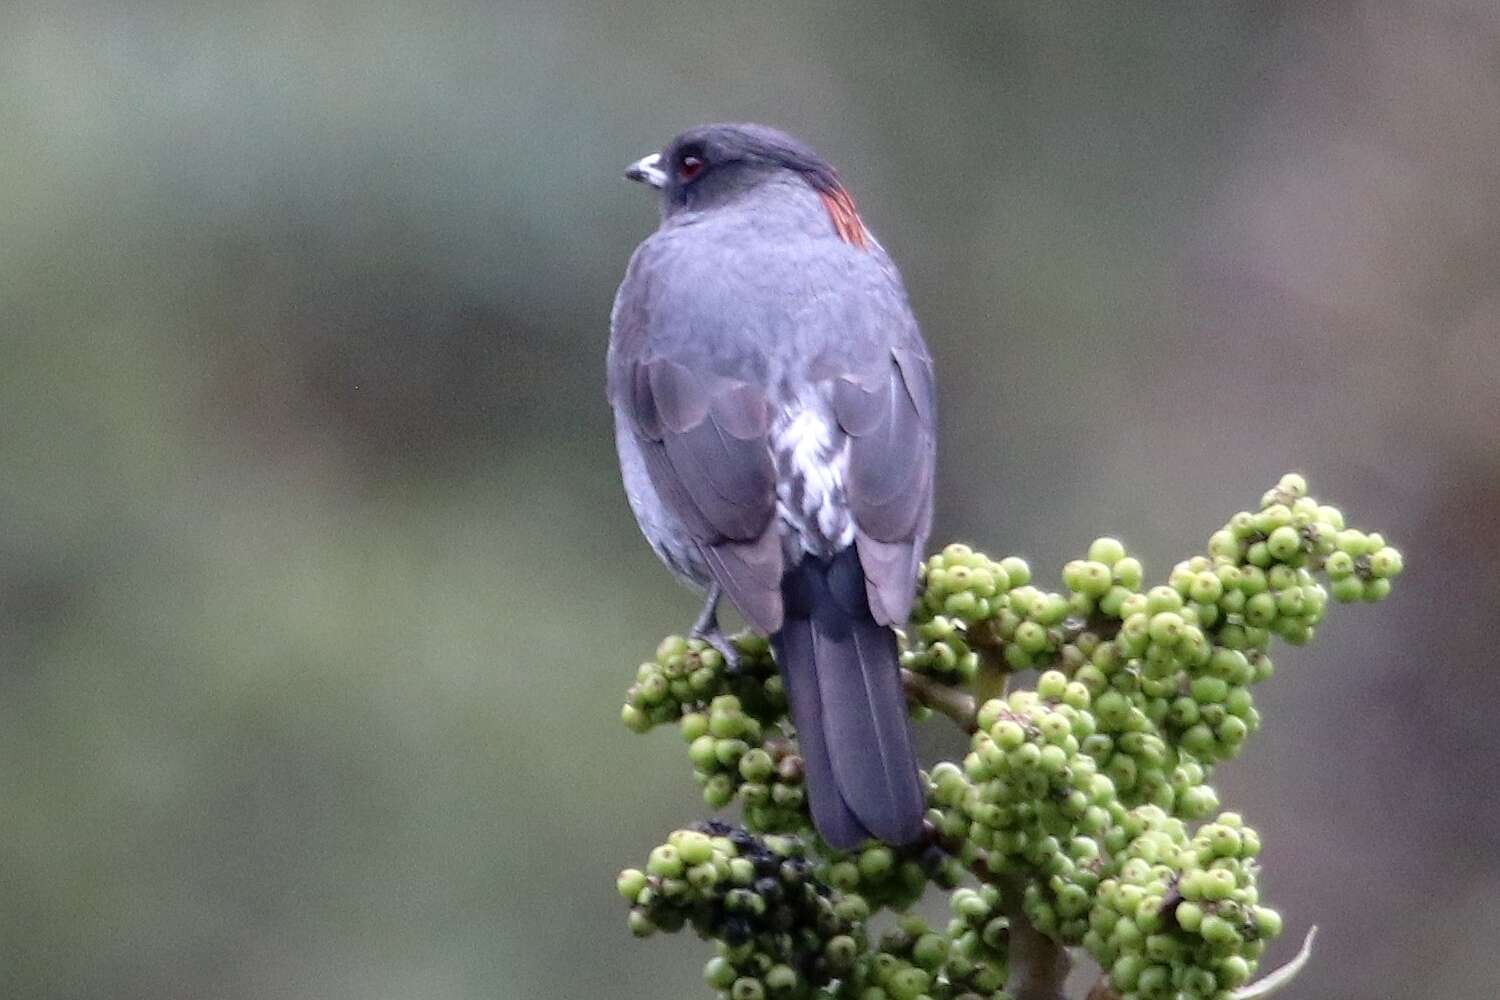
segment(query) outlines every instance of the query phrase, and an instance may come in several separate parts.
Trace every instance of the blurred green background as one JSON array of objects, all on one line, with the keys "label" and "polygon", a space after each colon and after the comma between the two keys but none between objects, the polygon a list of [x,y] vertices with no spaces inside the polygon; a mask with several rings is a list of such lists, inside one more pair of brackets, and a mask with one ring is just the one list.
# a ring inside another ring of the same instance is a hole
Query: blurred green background
[{"label": "blurred green background", "polygon": [[[630,250],[656,223],[650,196],[621,179],[622,166],[701,120],[765,120],[799,133],[836,162],[904,274],[938,362],[943,404],[938,541],[1029,555],[1048,580],[1098,532],[1120,533],[1160,575],[1287,469],[1404,548],[1409,570],[1388,605],[1336,609],[1315,647],[1285,653],[1261,696],[1267,727],[1219,786],[1266,838],[1267,894],[1289,923],[1275,961],[1316,921],[1322,947],[1292,997],[1489,999],[1500,919],[1498,676],[1487,655],[1500,585],[1500,9],[1490,0],[1365,3],[642,3],[20,2],[0,11],[0,996],[23,998],[548,998],[701,996],[702,945],[687,939],[631,941],[612,875],[702,808],[674,736],[632,737],[615,720],[636,663],[696,610],[638,538],[618,484],[601,375],[611,297]],[[922,736],[928,759],[956,745],[936,726]]]}]

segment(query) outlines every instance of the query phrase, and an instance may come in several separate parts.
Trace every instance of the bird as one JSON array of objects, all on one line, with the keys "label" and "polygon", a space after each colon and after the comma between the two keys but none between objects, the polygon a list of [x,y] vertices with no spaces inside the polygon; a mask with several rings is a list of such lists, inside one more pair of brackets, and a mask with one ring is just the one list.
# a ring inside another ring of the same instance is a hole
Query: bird
[{"label": "bird", "polygon": [[895,630],[907,621],[932,517],[936,451],[935,370],[895,264],[865,224],[837,171],[803,142],[766,125],[710,124],[689,129],[628,167],[625,176],[659,191],[660,225],[632,254],[612,307],[606,385],[625,493],[641,531],[663,564],[706,596],[692,633],[735,659],[717,620],[720,601],[727,598],[750,626],[770,637],[800,749],[813,825],[830,847],[845,851],[875,839],[898,847],[921,839],[926,805],[909,723]]}]

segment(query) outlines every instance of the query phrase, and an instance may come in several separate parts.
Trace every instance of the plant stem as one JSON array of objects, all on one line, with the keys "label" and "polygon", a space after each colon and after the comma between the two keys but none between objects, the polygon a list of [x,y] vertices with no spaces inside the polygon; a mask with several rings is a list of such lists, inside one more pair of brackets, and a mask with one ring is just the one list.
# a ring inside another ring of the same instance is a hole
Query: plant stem
[{"label": "plant stem", "polygon": [[1023,910],[1024,886],[1017,880],[1005,878],[1000,880],[1002,899],[1009,922],[1009,957],[1010,975],[1006,990],[1018,1000],[1066,1000],[1063,987],[1072,963],[1067,948],[1037,930]]},{"label": "plant stem", "polygon": [[901,669],[902,680],[909,699],[949,717],[966,733],[972,734],[977,728],[977,706],[974,698],[961,690],[939,683],[930,678],[907,669]]}]

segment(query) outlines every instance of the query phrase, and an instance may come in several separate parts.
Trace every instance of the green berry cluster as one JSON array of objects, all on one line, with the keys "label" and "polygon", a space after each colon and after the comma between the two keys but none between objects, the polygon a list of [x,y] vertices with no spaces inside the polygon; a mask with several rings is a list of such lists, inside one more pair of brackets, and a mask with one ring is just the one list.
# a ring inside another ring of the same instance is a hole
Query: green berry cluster
[{"label": "green berry cluster", "polygon": [[[1237,755],[1261,722],[1251,689],[1273,675],[1272,639],[1299,645],[1311,640],[1330,602],[1382,600],[1402,568],[1401,554],[1377,535],[1346,527],[1342,512],[1310,498],[1302,478],[1291,474],[1211,536],[1205,552],[1178,563],[1161,586],[1146,584],[1141,563],[1115,538],[1098,538],[1062,571],[1063,592],[1041,590],[1020,558],[994,560],[964,545],[951,545],[923,563],[902,665],[924,676],[912,695],[974,733],[963,763],[939,762],[927,776],[929,834],[919,844],[898,848],[871,842],[852,852],[834,852],[813,832],[785,698],[765,639],[735,637],[740,663],[732,670],[707,643],[670,637],[638,672],[622,716],[633,730],[678,722],[707,803],[717,809],[739,800],[748,830],[711,822],[673,835],[643,870],[622,872],[619,889],[632,904],[630,926],[640,935],[690,925],[718,943],[704,976],[720,996],[736,1000],[1005,1000],[1012,925],[1029,926],[1063,946],[1082,945],[1100,961],[1122,1000],[1226,1000],[1252,977],[1266,942],[1280,932],[1280,917],[1258,901],[1257,836],[1234,813],[1220,813],[1212,769]],[[864,929],[876,909],[910,907],[932,882],[951,893],[952,918],[943,932],[907,915],[872,949]],[[975,704],[1027,668],[1040,670],[1035,686]],[[981,879],[978,888],[958,888],[966,868]],[[974,684],[976,697],[935,687]]]},{"label": "green berry cluster", "polygon": [[1033,585],[1030,566],[1014,555],[997,561],[964,545],[950,545],[921,566],[919,595],[913,615],[911,644],[902,661],[905,666],[951,684],[971,683],[983,664],[1008,672],[1059,665],[1072,670],[1084,662],[1102,634],[1112,634],[1122,601],[1140,587],[1143,571],[1139,561],[1127,555],[1122,544],[1113,538],[1099,538],[1089,547],[1088,558],[1067,563],[1063,575],[1067,593],[1047,591]]},{"label": "green berry cluster", "polygon": [[1082,939],[1098,869],[1099,847],[1093,838],[1109,830],[1118,804],[1112,780],[1099,772],[1094,760],[1081,750],[1081,742],[1094,732],[1087,691],[1055,670],[1040,676],[1037,691],[1018,691],[985,704],[979,712],[978,725],[960,780],[948,769],[935,777],[940,814],[947,805],[950,815],[938,821],[940,830],[952,829],[954,809],[967,820],[966,841],[985,854],[990,870],[1031,878],[1035,891],[1025,899],[1028,915],[1041,930],[1067,942]]},{"label": "green berry cluster", "polygon": [[739,664],[731,670],[720,652],[704,640],[669,636],[659,644],[654,659],[639,666],[634,684],[628,689],[621,715],[622,722],[634,732],[647,732],[654,726],[679,720],[687,713],[703,711],[717,696],[734,695],[754,718],[769,726],[786,714],[786,697],[766,638],[742,632],[731,639],[739,656]]},{"label": "green berry cluster", "polygon": [[856,981],[862,988],[857,995],[860,1000],[946,1000],[953,995],[940,973],[948,954],[948,941],[943,935],[934,933],[920,917],[904,917],[894,930],[882,936],[878,946],[864,961]]},{"label": "green berry cluster", "polygon": [[1063,567],[1063,581],[1070,593],[1069,603],[1075,613],[1088,617],[1096,614],[1104,618],[1119,618],[1124,600],[1141,589],[1144,573],[1141,561],[1128,555],[1121,541],[1110,537],[1101,537],[1091,542],[1085,559],[1071,561]]},{"label": "green berry cluster", "polygon": [[951,917],[946,936],[950,944],[943,971],[945,980],[964,997],[973,996],[1004,1000],[1009,996],[1002,991],[1008,976],[1009,922],[1002,912],[1000,891],[992,885],[982,885],[977,888],[960,888],[950,896]]},{"label": "green berry cluster", "polygon": [[742,711],[737,697],[723,694],[709,704],[707,711],[685,714],[680,727],[706,803],[714,809],[724,808],[737,797],[743,802],[746,825],[759,832],[797,832],[807,824],[803,761],[793,743],[774,731],[767,738],[758,720]]},{"label": "green berry cluster", "polygon": [[950,889],[958,885],[964,875],[961,863],[938,848],[921,842],[906,848],[893,848],[872,840],[861,849],[839,855],[831,855],[827,864],[818,870],[819,876],[838,891],[846,900],[858,899],[869,908],[887,908],[899,911],[904,910],[921,897],[929,881]]},{"label": "green berry cluster", "polygon": [[716,955],[705,965],[704,978],[723,1000],[807,1000],[832,982],[850,977],[864,952],[862,925],[840,913],[834,893],[814,876],[813,865],[803,856],[801,842],[791,838],[757,838],[743,829],[712,821],[675,832],[651,853],[645,870],[627,869],[618,876],[617,890],[632,905],[629,921],[632,932],[641,937],[691,926],[700,936],[717,941]]},{"label": "green berry cluster", "polygon": [[1260,906],[1256,879],[1258,867],[1253,859],[1260,849],[1259,837],[1234,813],[1224,813],[1214,822],[1203,825],[1190,840],[1182,822],[1151,805],[1133,810],[1113,834],[1111,875],[1100,884],[1083,943],[1106,970],[1123,1000],[1226,1000],[1252,977],[1266,941],[1281,933],[1281,920],[1276,911]]},{"label": "green berry cluster", "polygon": [[919,566],[918,590],[914,606],[910,646],[903,656],[903,666],[955,685],[970,684],[978,674],[985,645],[993,639],[980,628],[1009,603],[1009,591],[1030,581],[1030,570],[1022,559],[1011,558],[997,562],[963,544],[951,544]]},{"label": "green berry cluster", "polygon": [[[862,1000],[1012,1000],[1003,990],[1006,971],[1004,956],[1005,940],[1004,918],[999,918],[999,929],[991,934],[994,945],[960,946],[948,935],[935,930],[919,917],[903,917],[896,928],[883,936],[877,948],[862,961],[849,995]],[[951,925],[969,934],[967,923],[956,918]],[[975,958],[965,958],[962,950],[974,951]]]},{"label": "green berry cluster", "polygon": [[1403,563],[1400,551],[1386,544],[1379,533],[1365,533],[1351,529],[1338,531],[1334,541],[1335,550],[1328,554],[1324,564],[1333,597],[1343,603],[1362,601],[1372,602],[1384,599],[1391,592],[1391,579],[1402,571]]},{"label": "green berry cluster", "polygon": [[918,598],[913,611],[911,644],[903,658],[903,665],[954,685],[972,683],[982,665],[989,664],[1003,670],[1024,670],[1050,662],[1067,641],[1066,619],[1090,609],[1087,601],[1070,601],[1066,595],[1041,590],[1031,584],[1031,569],[1024,560],[1014,556],[995,561],[963,544],[952,544],[920,567]]},{"label": "green berry cluster", "polygon": [[[1124,749],[1138,767],[1139,781],[1121,781],[1126,806],[1150,802],[1169,810],[1177,808],[1180,795],[1200,786],[1207,773],[1202,765],[1234,756],[1260,724],[1247,685],[1269,674],[1270,661],[1256,650],[1254,663],[1242,651],[1219,644],[1224,635],[1211,624],[1218,621],[1218,605],[1197,601],[1211,590],[1202,580],[1239,573],[1234,566],[1217,575],[1207,568],[1207,559],[1199,557],[1178,566],[1171,583],[1128,598],[1121,609],[1125,616],[1111,651],[1095,658],[1094,665],[1109,678],[1114,695],[1101,695],[1101,730],[1114,740],[1113,750]],[[1194,793],[1181,802],[1181,814],[1196,819],[1215,807],[1204,793]],[[1140,744],[1145,754],[1132,753],[1130,744]],[[1195,766],[1201,770],[1199,781],[1193,780]],[[1222,590],[1214,600],[1229,601]]]},{"label": "green berry cluster", "polygon": [[[1274,666],[1266,651],[1273,635],[1298,646],[1308,641],[1325,613],[1328,596],[1315,574],[1326,567],[1332,581],[1343,571],[1343,543],[1369,556],[1357,571],[1351,556],[1347,571],[1364,587],[1383,574],[1400,572],[1400,556],[1378,537],[1345,529],[1342,512],[1309,498],[1303,478],[1290,474],[1263,497],[1259,512],[1241,511],[1210,538],[1207,555],[1193,557],[1174,566],[1167,584],[1140,592],[1138,564],[1124,556],[1110,566],[1114,582],[1095,608],[1094,623],[1117,615],[1119,632],[1108,643],[1083,634],[1058,665],[1092,694],[1098,731],[1084,746],[1116,784],[1124,807],[1151,803],[1187,819],[1201,819],[1219,808],[1209,780],[1212,764],[1235,757],[1261,722],[1249,687],[1270,677]],[[1091,548],[1090,559],[1069,564],[1069,587],[1102,590],[1105,559],[1124,551],[1103,538]]]},{"label": "green berry cluster", "polygon": [[809,824],[803,784],[803,762],[793,742],[782,735],[787,707],[781,680],[765,639],[745,633],[732,637],[740,660],[732,670],[720,652],[705,641],[672,636],[662,641],[653,660],[640,666],[621,713],[627,727],[644,732],[659,724],[677,721],[706,804],[715,809],[725,808],[738,798],[743,806],[746,825],[761,833],[790,833],[804,830]]},{"label": "green berry cluster", "polygon": [[1030,584],[1030,569],[1021,559],[1011,557],[1001,562],[1017,565],[1021,573],[1011,579],[1022,581],[1011,588],[988,629],[999,644],[1004,666],[1011,671],[1027,670],[1054,662],[1068,641],[1067,621],[1070,617],[1086,610],[1082,602],[1072,601],[1063,594],[1042,590]]}]

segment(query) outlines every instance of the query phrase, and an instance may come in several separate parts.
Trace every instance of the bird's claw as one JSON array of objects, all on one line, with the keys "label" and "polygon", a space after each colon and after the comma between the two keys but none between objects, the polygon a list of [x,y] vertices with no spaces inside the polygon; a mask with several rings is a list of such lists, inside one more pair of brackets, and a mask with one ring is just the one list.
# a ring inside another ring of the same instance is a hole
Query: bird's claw
[{"label": "bird's claw", "polygon": [[727,673],[734,674],[740,670],[741,658],[739,652],[720,628],[717,617],[717,608],[722,595],[721,588],[716,583],[709,588],[702,611],[690,630],[690,637],[707,643],[724,657]]},{"label": "bird's claw", "polygon": [[739,672],[741,665],[741,654],[727,635],[718,626],[716,622],[704,627],[695,626],[690,632],[690,637],[704,642],[720,653],[724,660],[727,673],[732,675]]}]

